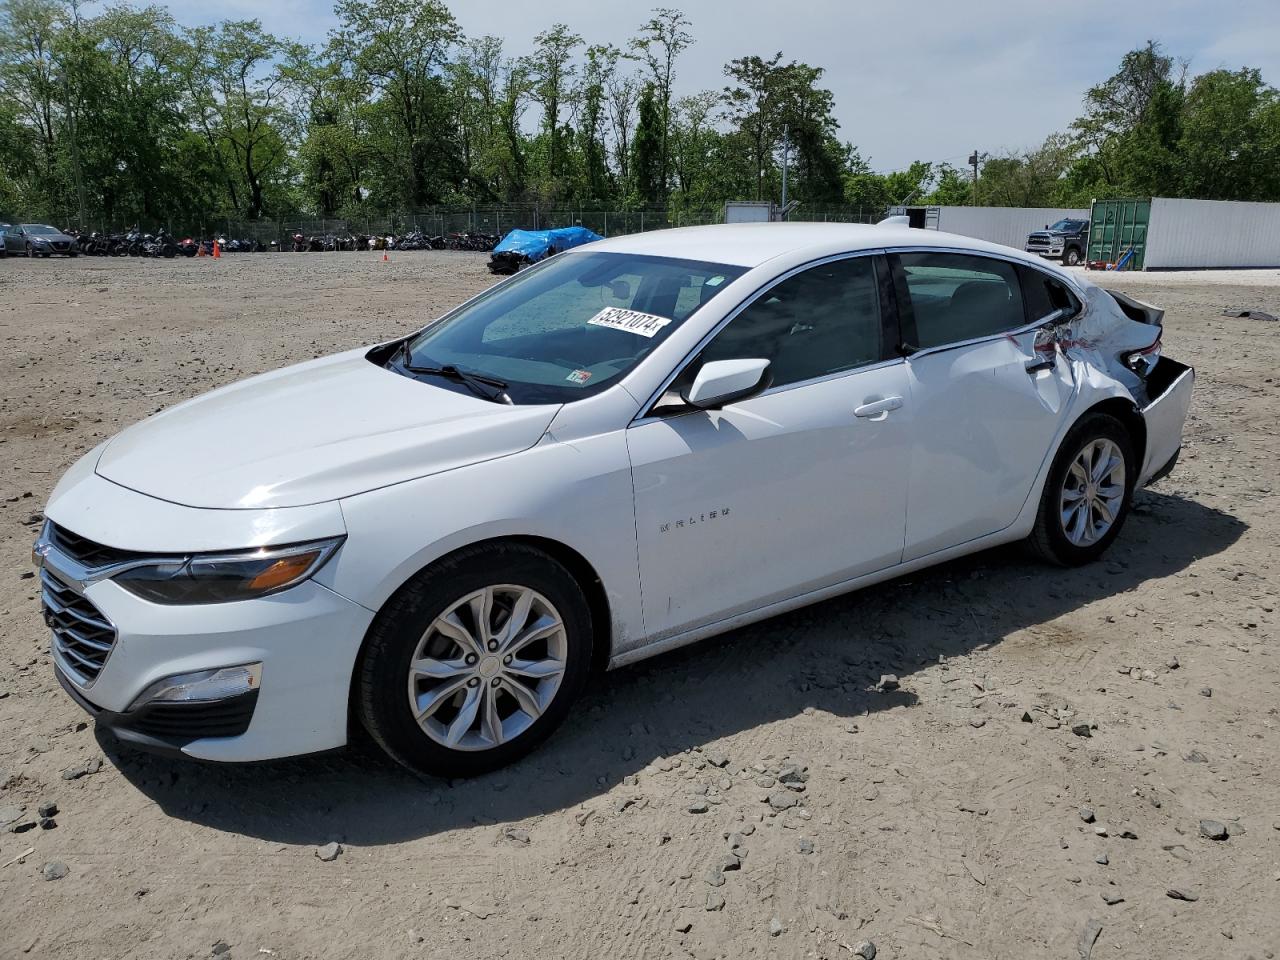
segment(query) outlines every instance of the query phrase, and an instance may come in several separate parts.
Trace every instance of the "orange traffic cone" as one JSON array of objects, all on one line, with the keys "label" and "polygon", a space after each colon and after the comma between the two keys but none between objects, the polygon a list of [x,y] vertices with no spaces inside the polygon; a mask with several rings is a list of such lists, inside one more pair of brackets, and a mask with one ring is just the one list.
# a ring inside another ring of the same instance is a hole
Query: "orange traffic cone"
[{"label": "orange traffic cone", "polygon": [[387,262],[389,261],[389,257],[386,251],[384,249],[382,260],[383,262]]},{"label": "orange traffic cone", "polygon": [[220,257],[220,246],[219,242],[215,238],[213,245],[212,257],[216,259]]}]

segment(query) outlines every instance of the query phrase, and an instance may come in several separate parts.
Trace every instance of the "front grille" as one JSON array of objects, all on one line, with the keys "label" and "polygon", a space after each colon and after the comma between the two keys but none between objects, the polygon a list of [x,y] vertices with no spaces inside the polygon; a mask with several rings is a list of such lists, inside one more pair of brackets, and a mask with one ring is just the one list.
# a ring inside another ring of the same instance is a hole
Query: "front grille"
[{"label": "front grille", "polygon": [[95,568],[140,558],[147,555],[141,553],[103,545],[80,536],[54,523],[49,523],[49,537],[61,552],[86,567]]},{"label": "front grille", "polygon": [[42,604],[45,619],[53,634],[53,647],[62,664],[84,685],[89,685],[98,677],[117,639],[116,629],[101,611],[89,600],[61,581],[47,570],[41,570]]}]

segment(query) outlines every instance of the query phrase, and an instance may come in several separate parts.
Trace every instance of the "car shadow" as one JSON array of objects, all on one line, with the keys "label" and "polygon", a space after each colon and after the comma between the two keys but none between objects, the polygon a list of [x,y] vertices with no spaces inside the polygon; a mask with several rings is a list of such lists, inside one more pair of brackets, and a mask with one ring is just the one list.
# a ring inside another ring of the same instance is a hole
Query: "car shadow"
[{"label": "car shadow", "polygon": [[[921,666],[995,644],[1017,631],[1044,624],[1092,602],[1132,590],[1145,581],[1169,576],[1234,544],[1247,526],[1231,515],[1178,495],[1143,491],[1120,538],[1100,562],[1070,571],[1037,564],[1015,546],[988,551],[768,620],[601,677],[589,689],[565,726],[533,755],[506,769],[468,781],[421,781],[369,749],[253,765],[211,765],[138,753],[100,729],[98,742],[127,779],[171,816],[225,831],[288,843],[386,844],[479,824],[515,821],[587,803],[656,760],[815,708],[839,723],[877,711],[910,708],[917,698],[904,690],[881,693],[874,689],[882,673],[906,677]],[[1062,637],[1063,644],[1094,639]]]}]

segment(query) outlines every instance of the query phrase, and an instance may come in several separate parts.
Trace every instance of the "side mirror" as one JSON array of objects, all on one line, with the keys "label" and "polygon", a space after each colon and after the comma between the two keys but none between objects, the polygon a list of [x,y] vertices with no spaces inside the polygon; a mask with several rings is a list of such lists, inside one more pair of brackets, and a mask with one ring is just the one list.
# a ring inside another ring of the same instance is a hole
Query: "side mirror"
[{"label": "side mirror", "polygon": [[702,410],[718,409],[728,404],[754,396],[764,391],[772,382],[768,359],[739,359],[733,360],[712,361],[703,365],[692,383],[681,395],[685,403]]}]

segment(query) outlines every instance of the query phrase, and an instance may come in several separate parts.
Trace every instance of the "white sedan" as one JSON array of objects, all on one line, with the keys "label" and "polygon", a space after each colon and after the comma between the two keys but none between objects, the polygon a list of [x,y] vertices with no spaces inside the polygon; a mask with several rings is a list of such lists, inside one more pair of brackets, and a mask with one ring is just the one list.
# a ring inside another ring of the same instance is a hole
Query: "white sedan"
[{"label": "white sedan", "polygon": [[522,756],[560,724],[592,671],[632,662],[734,627],[993,545],[1025,539],[1051,563],[1077,564],[1096,559],[1120,533],[1135,489],[1169,472],[1178,455],[1193,371],[1160,353],[1161,312],[1009,248],[902,226],[754,224],[681,229],[607,240],[566,252],[500,283],[405,339],[323,358],[233,384],[150,417],[88,453],[56,486],[36,549],[57,677],[75,700],[126,742],[210,760],[249,761],[340,748],[358,723],[394,758],[415,770],[453,776],[482,772]]}]

